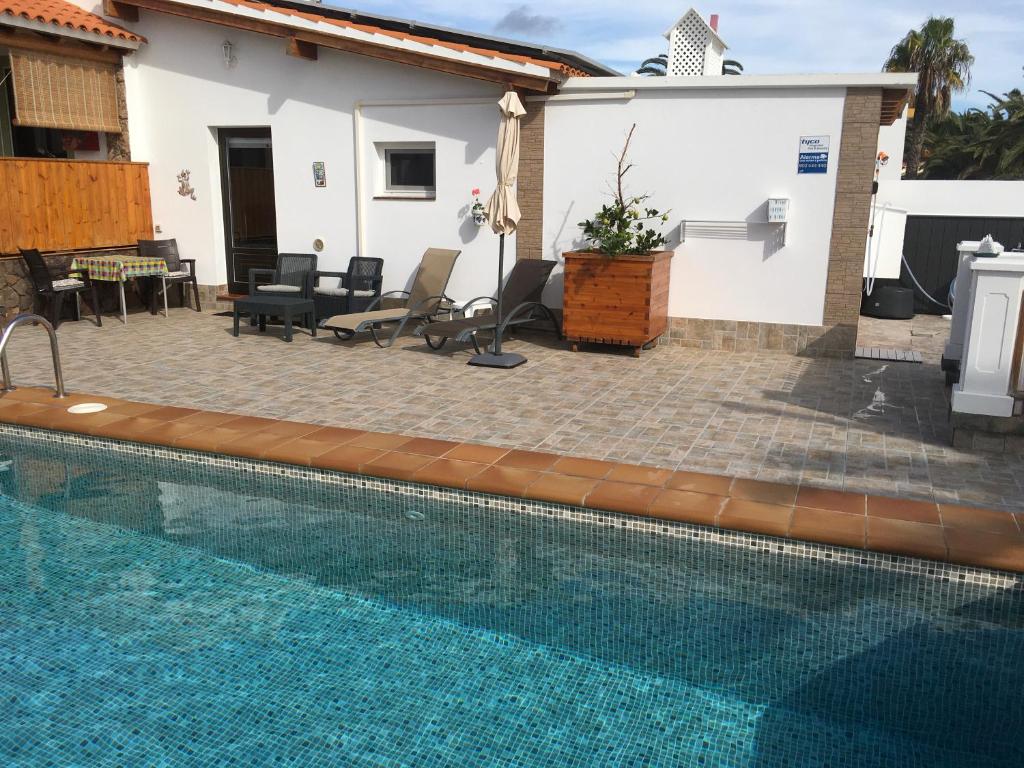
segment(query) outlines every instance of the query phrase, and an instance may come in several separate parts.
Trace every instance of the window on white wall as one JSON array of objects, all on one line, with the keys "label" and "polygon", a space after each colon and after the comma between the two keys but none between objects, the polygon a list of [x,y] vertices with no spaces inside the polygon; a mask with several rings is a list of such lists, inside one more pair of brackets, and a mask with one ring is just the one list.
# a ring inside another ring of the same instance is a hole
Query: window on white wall
[{"label": "window on white wall", "polygon": [[435,146],[433,142],[380,143],[376,145],[381,164],[380,181],[378,195],[383,197],[420,198],[434,198],[436,193],[436,177]]}]

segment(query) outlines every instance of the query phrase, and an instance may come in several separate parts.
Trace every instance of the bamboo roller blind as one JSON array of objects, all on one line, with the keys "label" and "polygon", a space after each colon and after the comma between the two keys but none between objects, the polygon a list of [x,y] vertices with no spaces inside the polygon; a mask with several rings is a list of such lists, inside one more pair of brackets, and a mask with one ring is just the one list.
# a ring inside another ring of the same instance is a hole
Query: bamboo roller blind
[{"label": "bamboo roller blind", "polygon": [[33,52],[11,51],[10,55],[15,107],[15,123],[22,126],[115,133],[121,132],[118,116],[115,71],[114,65],[54,56]]}]

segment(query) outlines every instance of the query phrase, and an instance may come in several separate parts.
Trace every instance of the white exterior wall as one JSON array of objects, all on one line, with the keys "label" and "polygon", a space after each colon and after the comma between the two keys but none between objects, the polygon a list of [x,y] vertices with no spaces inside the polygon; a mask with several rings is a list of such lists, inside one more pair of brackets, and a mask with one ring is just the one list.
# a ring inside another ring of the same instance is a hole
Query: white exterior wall
[{"label": "white exterior wall", "polygon": [[[899,279],[907,215],[975,217],[1024,217],[1024,181],[958,180],[897,180],[881,180],[875,203],[875,232],[869,243],[864,276]],[[1007,248],[1015,247],[1018,243],[1004,243]],[[978,232],[977,240],[988,233]]]},{"label": "white exterior wall", "polygon": [[[626,178],[628,194],[649,193],[652,206],[672,212],[665,231],[676,254],[672,262],[669,316],[816,325],[822,324],[845,88],[784,88],[763,90],[703,87],[695,90],[679,89],[637,90],[631,101],[549,101],[545,118],[544,257],[558,259],[563,251],[583,246],[577,225],[607,201],[615,173],[615,158],[632,123],[637,125],[629,156],[634,166]],[[798,148],[801,135],[830,135],[831,149],[827,174],[797,174]],[[777,243],[781,228],[765,223],[768,197],[789,197],[790,201],[787,245]],[[556,277],[545,298],[559,306],[561,280]],[[692,220],[684,243],[679,243],[680,221]],[[696,226],[696,219],[736,221],[731,224]]]},{"label": "white exterior wall", "polygon": [[[177,237],[183,255],[196,258],[199,283],[219,285],[227,282],[216,127],[270,127],[272,133],[279,251],[312,252],[312,241],[319,237],[326,245],[318,260],[321,270],[342,271],[357,249],[353,131],[353,107],[358,101],[477,97],[500,98],[499,86],[320,48],[318,62],[286,56],[284,40],[142,11],[141,23],[130,25],[150,42],[124,61],[133,159],[149,162],[154,223],[163,230],[157,237]],[[407,288],[423,250],[431,246],[462,249],[448,292],[458,299],[494,292],[497,237],[466,224],[471,188],[480,186],[484,198],[494,189],[494,146],[499,114],[496,103],[467,106],[365,107],[364,127],[366,255],[385,258],[384,290]],[[436,141],[437,197],[433,200],[374,200],[376,161],[374,141]],[[197,200],[177,195],[176,174],[189,168]],[[312,162],[325,161],[327,187],[313,187]],[[221,43],[231,40],[238,63],[226,68]],[[507,246],[514,254],[514,237]]]}]

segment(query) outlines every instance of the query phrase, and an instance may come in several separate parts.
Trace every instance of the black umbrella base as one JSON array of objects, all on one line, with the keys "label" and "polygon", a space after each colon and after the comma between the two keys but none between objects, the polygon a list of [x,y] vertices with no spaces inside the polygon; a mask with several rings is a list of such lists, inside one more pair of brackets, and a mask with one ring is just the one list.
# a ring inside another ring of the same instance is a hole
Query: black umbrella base
[{"label": "black umbrella base", "polygon": [[506,353],[496,354],[488,352],[472,356],[467,364],[475,366],[508,369],[514,368],[528,361],[526,357],[515,353]]}]

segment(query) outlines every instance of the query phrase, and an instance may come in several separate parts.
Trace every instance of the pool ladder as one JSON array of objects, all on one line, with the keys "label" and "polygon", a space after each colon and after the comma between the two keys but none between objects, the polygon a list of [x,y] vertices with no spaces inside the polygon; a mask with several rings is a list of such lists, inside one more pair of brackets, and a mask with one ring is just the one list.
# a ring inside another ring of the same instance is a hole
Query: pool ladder
[{"label": "pool ladder", "polygon": [[65,390],[57,337],[54,329],[50,322],[38,315],[26,312],[17,314],[4,329],[0,341],[0,370],[2,370],[3,388],[4,392],[12,391],[17,388],[12,384],[6,350],[7,345],[14,329],[21,325],[27,324],[40,325],[45,329],[49,337],[54,371],[57,398],[64,398],[67,394]]}]

